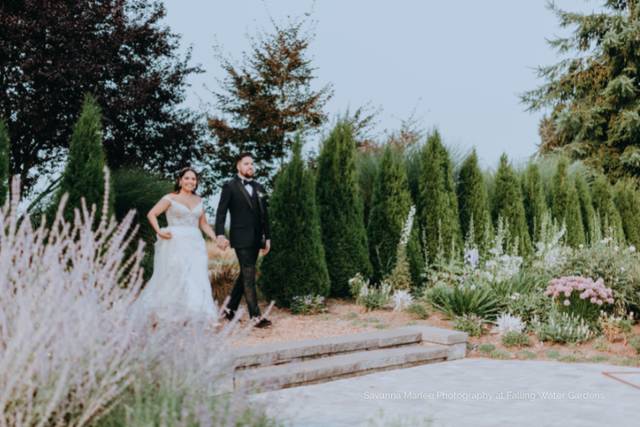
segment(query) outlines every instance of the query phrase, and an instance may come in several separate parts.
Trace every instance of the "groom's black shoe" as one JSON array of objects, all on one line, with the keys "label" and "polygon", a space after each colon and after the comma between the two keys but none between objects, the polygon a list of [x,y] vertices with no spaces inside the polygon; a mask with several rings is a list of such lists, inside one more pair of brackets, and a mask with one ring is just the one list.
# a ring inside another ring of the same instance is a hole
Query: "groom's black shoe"
[{"label": "groom's black shoe", "polygon": [[229,321],[232,321],[234,317],[234,313],[230,310],[226,308],[224,309],[223,310],[223,318]]},{"label": "groom's black shoe", "polygon": [[265,318],[263,318],[261,319],[255,323],[254,327],[259,328],[264,328],[268,327],[272,325],[272,322],[269,320]]}]

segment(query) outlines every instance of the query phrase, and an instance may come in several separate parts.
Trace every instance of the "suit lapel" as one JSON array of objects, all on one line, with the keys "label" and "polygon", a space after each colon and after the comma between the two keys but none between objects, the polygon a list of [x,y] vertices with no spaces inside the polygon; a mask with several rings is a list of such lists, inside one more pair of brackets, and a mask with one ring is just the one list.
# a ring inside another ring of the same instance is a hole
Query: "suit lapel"
[{"label": "suit lapel", "polygon": [[252,202],[249,194],[246,189],[242,184],[240,180],[241,179],[236,178],[235,181],[240,190],[251,209],[254,209],[254,206]]}]

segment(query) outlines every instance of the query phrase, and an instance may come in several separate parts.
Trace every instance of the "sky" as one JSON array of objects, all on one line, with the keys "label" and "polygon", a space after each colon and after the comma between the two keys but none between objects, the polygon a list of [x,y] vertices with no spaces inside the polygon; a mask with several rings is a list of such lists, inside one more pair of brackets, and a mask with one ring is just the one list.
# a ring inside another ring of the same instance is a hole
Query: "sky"
[{"label": "sky", "polygon": [[[518,95],[541,84],[535,73],[536,66],[554,64],[559,58],[545,40],[564,33],[553,13],[545,7],[547,0],[461,0],[457,1],[413,0],[164,0],[167,11],[166,22],[174,32],[181,34],[183,48],[192,47],[192,63],[201,65],[207,72],[190,78],[186,104],[201,111],[214,111],[212,90],[218,90],[218,81],[224,74],[215,55],[214,46],[220,46],[225,54],[238,61],[251,44],[247,36],[272,29],[271,18],[281,23],[289,16],[302,16],[308,12],[315,21],[315,37],[308,53],[316,70],[316,88],[331,82],[335,94],[325,108],[332,119],[366,104],[380,111],[374,134],[381,139],[401,126],[402,121],[412,117],[425,129],[437,127],[447,145],[460,153],[475,147],[483,167],[495,167],[503,151],[518,164],[535,152],[539,141],[538,124],[543,112],[527,112]],[[598,8],[600,2],[584,0],[557,0],[556,4],[567,10],[588,12]],[[307,140],[307,149],[317,147],[321,134]]]}]

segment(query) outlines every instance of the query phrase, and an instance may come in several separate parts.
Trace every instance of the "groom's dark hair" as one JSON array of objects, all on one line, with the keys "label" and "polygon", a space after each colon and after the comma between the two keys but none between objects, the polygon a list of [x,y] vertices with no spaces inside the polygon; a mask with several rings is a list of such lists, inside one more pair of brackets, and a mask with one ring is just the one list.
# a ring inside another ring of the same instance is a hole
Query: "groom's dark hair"
[{"label": "groom's dark hair", "polygon": [[236,158],[236,164],[242,160],[247,157],[254,158],[251,152],[241,152]]}]

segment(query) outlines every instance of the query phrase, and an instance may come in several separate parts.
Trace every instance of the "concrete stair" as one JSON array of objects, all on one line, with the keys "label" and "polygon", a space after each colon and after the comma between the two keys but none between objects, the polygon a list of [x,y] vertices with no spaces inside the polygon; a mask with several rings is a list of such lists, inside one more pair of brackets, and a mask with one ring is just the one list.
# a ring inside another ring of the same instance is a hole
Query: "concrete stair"
[{"label": "concrete stair", "polygon": [[467,333],[425,326],[409,326],[391,330],[379,331],[309,340],[280,343],[271,343],[259,346],[238,349],[235,354],[233,389],[247,389],[253,391],[265,391],[323,382],[381,371],[463,358],[466,352]]}]

